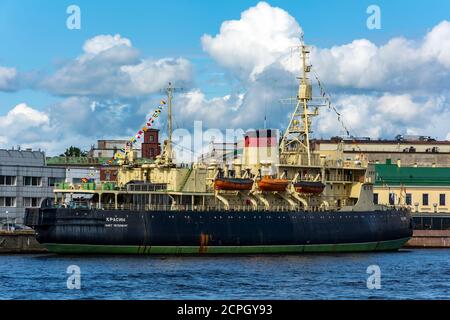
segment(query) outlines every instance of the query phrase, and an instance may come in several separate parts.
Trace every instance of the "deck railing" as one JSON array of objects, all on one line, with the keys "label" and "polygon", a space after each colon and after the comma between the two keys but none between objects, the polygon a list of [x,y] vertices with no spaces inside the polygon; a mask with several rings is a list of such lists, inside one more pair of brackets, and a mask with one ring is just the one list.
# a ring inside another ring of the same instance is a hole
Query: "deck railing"
[{"label": "deck railing", "polygon": [[[227,208],[221,204],[209,206],[197,205],[186,205],[148,204],[143,205],[135,204],[120,204],[116,205],[111,203],[98,205],[98,203],[72,203],[65,205],[58,205],[55,207],[62,208],[82,209],[113,210],[138,211],[154,211],[193,212],[217,211],[236,212],[297,212],[301,211],[316,212],[329,212],[339,210],[335,208],[310,208],[306,211],[302,207],[282,206],[271,206],[269,210],[264,206],[256,206],[258,207],[243,205],[231,206]],[[408,211],[408,208],[402,207],[378,206],[378,210],[383,211],[391,210],[400,211]]]},{"label": "deck railing", "polygon": [[264,211],[277,212],[298,211],[302,209],[298,208],[294,208],[290,206],[273,206],[269,209],[267,209],[263,206],[256,206],[258,207],[244,205],[236,206],[231,206],[227,208],[223,205],[210,206],[196,205],[170,205],[160,204],[162,205],[148,204],[143,205],[135,204],[120,204],[116,205],[111,203],[98,205],[98,203],[86,204],[76,203],[78,204],[73,203],[63,207],[78,209],[89,209],[112,210],[142,211],[175,211],[188,212],[207,211],[250,212]]},{"label": "deck railing", "polygon": [[[179,204],[175,205],[161,204],[120,204],[116,205],[112,203],[102,204],[95,203],[89,204],[73,203],[62,207],[81,209],[119,210],[136,211],[179,211],[183,212],[212,211],[245,212],[279,212],[300,211],[304,211],[303,207],[282,206],[272,205],[269,210],[264,206],[260,206],[238,205],[226,207],[222,204],[212,205],[213,206],[204,205],[183,205]],[[378,210],[383,211],[391,210],[402,211],[407,211],[407,208],[403,207],[378,206]],[[336,211],[336,208],[310,208],[306,211],[313,212],[319,212]]]}]

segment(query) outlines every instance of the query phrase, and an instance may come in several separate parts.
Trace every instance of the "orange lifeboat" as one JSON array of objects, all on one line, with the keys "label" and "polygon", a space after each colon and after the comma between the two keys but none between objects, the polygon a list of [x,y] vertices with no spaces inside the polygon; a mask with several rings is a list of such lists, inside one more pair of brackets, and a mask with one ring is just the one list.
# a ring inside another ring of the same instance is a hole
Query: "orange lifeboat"
[{"label": "orange lifeboat", "polygon": [[263,191],[285,191],[285,190],[288,185],[289,181],[285,179],[276,179],[272,178],[269,176],[264,176],[258,183],[258,187]]},{"label": "orange lifeboat", "polygon": [[252,190],[253,180],[249,179],[231,178],[216,178],[214,184],[216,190]]},{"label": "orange lifeboat", "polygon": [[325,186],[324,184],[320,182],[306,181],[299,181],[301,182],[294,183],[294,187],[296,191],[296,192],[301,193],[315,194],[319,194],[323,192]]}]

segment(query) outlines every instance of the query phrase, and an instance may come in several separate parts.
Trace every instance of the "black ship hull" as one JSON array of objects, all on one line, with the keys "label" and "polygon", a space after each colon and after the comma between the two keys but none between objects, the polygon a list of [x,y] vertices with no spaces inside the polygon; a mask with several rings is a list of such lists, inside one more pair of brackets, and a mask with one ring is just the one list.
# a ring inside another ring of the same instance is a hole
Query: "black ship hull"
[{"label": "black ship hull", "polygon": [[37,240],[52,252],[72,254],[94,253],[99,254],[173,254],[278,253],[373,251],[398,250],[412,237],[412,221],[408,212],[395,210],[367,212],[258,212],[200,211],[196,212],[170,211],[142,211],[98,210],[58,208],[27,209],[26,224],[36,230]]}]

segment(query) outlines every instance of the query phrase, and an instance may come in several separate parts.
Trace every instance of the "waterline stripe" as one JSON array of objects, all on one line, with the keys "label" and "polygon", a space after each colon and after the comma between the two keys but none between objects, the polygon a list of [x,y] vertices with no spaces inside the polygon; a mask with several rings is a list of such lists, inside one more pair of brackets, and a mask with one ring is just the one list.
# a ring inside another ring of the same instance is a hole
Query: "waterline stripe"
[{"label": "waterline stripe", "polygon": [[58,244],[50,243],[44,244],[51,252],[63,254],[176,254],[256,254],[299,253],[334,252],[354,252],[399,250],[410,238],[397,239],[377,242],[330,244],[294,245],[231,246],[137,246],[115,245],[99,245],[77,244]]}]

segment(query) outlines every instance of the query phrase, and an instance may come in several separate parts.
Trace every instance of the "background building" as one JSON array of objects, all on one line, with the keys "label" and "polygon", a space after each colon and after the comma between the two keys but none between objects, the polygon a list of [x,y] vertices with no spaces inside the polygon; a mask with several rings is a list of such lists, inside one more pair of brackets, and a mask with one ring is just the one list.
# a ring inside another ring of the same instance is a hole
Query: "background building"
[{"label": "background building", "polygon": [[[128,141],[129,140],[97,140],[97,146],[92,146],[88,154],[88,157],[93,158],[112,158],[119,149],[124,149]],[[137,151],[137,155],[140,159],[142,156],[141,149],[135,149]]]},{"label": "background building", "polygon": [[22,223],[26,207],[39,207],[44,198],[48,197],[53,198],[53,188],[55,184],[65,181],[66,169],[58,167],[50,167],[46,166],[46,160],[44,152],[39,151],[25,150],[6,150],[0,149],[0,216],[5,223],[7,215],[10,220]]},{"label": "background building", "polygon": [[84,181],[93,182],[97,184],[101,183],[100,182],[100,169],[95,167],[91,167],[87,168],[81,167],[69,166],[67,167],[66,168],[66,175],[65,182],[72,184],[79,184],[83,182]]},{"label": "background building", "polygon": [[[113,182],[117,181],[118,166],[116,162],[111,163],[111,159],[120,149],[124,149],[128,140],[97,140],[97,147],[92,147],[87,157],[66,157],[62,156],[47,158],[47,163],[49,166],[64,167],[66,170],[66,177],[65,182],[72,184],[79,184],[85,179],[98,184],[100,181],[105,182]],[[144,136],[144,141],[142,144],[142,149],[136,149],[138,156],[137,162],[147,162],[154,159],[161,153],[161,149],[159,141],[159,130],[155,129],[149,129]]]},{"label": "background building", "polygon": [[393,164],[388,160],[385,164],[376,164],[375,167],[376,174],[374,190],[374,202],[379,204],[390,205],[405,205],[411,208],[412,212],[429,213],[450,213],[450,167],[403,167],[401,163]]},{"label": "background building", "polygon": [[439,166],[450,166],[450,141],[437,141],[430,139],[405,140],[400,138],[391,140],[370,140],[369,138],[363,139],[343,139],[338,137],[327,140],[313,140],[311,145],[313,149],[319,151],[323,154],[331,153],[340,150],[343,154],[344,160],[359,160],[363,155],[369,162],[378,163],[385,163],[386,159],[390,159],[394,162],[400,161],[404,166],[430,166],[434,165]]},{"label": "background building", "polygon": [[47,165],[53,167],[61,167],[65,169],[65,178],[64,182],[71,184],[78,184],[83,182],[83,180],[88,180],[89,182],[100,183],[100,171],[103,165],[108,159],[103,159],[84,157],[52,157],[47,159]]},{"label": "background building", "polygon": [[211,142],[208,146],[208,150],[206,153],[202,154],[198,157],[198,161],[204,163],[209,164],[213,161],[216,163],[228,163],[232,162],[236,158],[242,156],[244,142],[240,141],[239,143],[230,143],[220,142],[222,143]]}]

